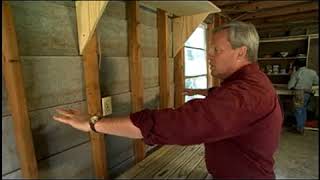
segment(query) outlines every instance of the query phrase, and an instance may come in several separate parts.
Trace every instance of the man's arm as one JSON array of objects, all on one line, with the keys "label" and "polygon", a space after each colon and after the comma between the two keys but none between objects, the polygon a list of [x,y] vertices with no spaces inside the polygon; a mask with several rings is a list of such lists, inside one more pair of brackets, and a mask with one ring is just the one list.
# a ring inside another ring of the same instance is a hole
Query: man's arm
[{"label": "man's arm", "polygon": [[297,81],[296,73],[297,74],[295,71],[293,74],[292,72],[290,79],[288,83],[288,89],[290,89],[294,88],[295,85]]},{"label": "man's arm", "polygon": [[200,95],[207,96],[208,94],[208,89],[185,89],[185,95],[191,96],[199,94],[197,95]]},{"label": "man's arm", "polygon": [[[120,136],[137,139],[143,138],[140,129],[135,126],[131,121],[129,116],[124,116],[122,117],[104,118],[97,122],[96,121],[95,127],[96,131],[100,133],[113,135]],[[57,114],[53,118],[53,119],[58,121],[69,125],[77,129],[86,132],[92,131],[89,124],[89,120],[90,116],[88,114],[82,113],[81,114],[79,110],[72,109],[68,110],[69,109],[57,109]]]}]

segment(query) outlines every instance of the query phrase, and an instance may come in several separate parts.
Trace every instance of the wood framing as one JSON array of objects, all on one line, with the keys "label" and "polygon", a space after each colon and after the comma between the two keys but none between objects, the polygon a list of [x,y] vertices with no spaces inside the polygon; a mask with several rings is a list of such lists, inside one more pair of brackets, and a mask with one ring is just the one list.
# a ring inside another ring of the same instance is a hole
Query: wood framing
[{"label": "wood framing", "polygon": [[272,17],[254,20],[250,20],[251,23],[256,24],[273,23],[282,23],[282,24],[294,21],[305,20],[318,20],[318,11],[311,11],[309,12],[299,13],[287,15],[276,16]]},{"label": "wood framing", "polygon": [[38,179],[38,172],[37,163],[33,141],[30,120],[28,114],[26,95],[24,90],[24,86],[22,73],[22,69],[20,59],[16,34],[13,19],[8,1],[2,1],[2,54],[2,67],[6,89],[7,89],[8,99],[11,111],[13,121],[15,138],[17,150],[18,159],[20,160],[20,166],[23,178],[27,178]]},{"label": "wood framing", "polygon": [[168,25],[167,21],[168,18],[165,11],[158,8],[157,13],[157,19],[158,39],[158,47],[159,67],[159,71],[160,97],[160,108],[168,108],[169,106],[169,102],[170,94],[169,85],[168,58]]},{"label": "wood framing", "polygon": [[240,20],[255,19],[259,18],[263,18],[275,16],[290,14],[298,13],[316,10],[318,9],[318,2],[314,1],[312,2],[311,2],[300,4],[283,7],[267,10],[263,12],[257,12],[248,14],[238,19]]},{"label": "wood framing", "polygon": [[91,38],[100,19],[108,3],[108,1],[77,1],[75,2],[77,21],[78,34],[79,50],[81,56],[82,54],[84,49]]},{"label": "wood framing", "polygon": [[262,9],[266,9],[280,7],[292,5],[302,3],[307,1],[277,1],[276,3],[273,1],[254,1],[250,3],[233,4],[235,5],[226,6],[223,8],[223,12],[227,13],[231,13],[248,12],[256,12],[262,10]]},{"label": "wood framing", "polygon": [[[217,14],[215,14],[214,19],[214,27],[217,27],[223,24],[224,22],[224,21],[221,16],[220,16]],[[212,80],[213,81],[212,84],[213,87],[217,87],[220,86],[221,82],[221,80],[215,77],[213,77]]]},{"label": "wood framing", "polygon": [[[83,64],[85,84],[86,92],[86,96],[88,111],[89,115],[102,115],[101,98],[100,90],[99,73],[98,61],[97,46],[97,38],[96,33],[94,33],[88,43],[88,44],[84,50],[83,57]],[[92,156],[95,172],[96,178],[100,178],[107,179],[108,177],[107,166],[106,151],[106,147],[104,135],[93,132],[90,132],[90,136],[92,145]]]},{"label": "wood framing", "polygon": [[[131,96],[132,112],[136,112],[143,109],[143,83],[142,66],[141,57],[140,31],[139,5],[137,1],[127,1],[127,13],[128,29],[129,59],[130,81]],[[134,142],[135,163],[140,162],[145,156],[145,149],[144,144],[142,140],[133,140]]]},{"label": "wood framing", "polygon": [[189,37],[193,32],[199,25],[208,15],[210,13],[200,13],[202,14],[198,14],[190,16],[184,16],[178,17],[173,19],[173,56],[176,56],[177,54],[184,45],[184,44]]},{"label": "wood framing", "polygon": [[175,93],[174,103],[174,107],[177,108],[184,104],[184,98],[185,96],[183,95],[185,87],[185,83],[184,68],[184,48],[182,48],[177,54],[174,59],[174,83],[175,89],[174,93]]},{"label": "wood framing", "polygon": [[206,35],[207,51],[206,50],[207,56],[207,88],[209,88],[213,86],[213,78],[211,74],[210,64],[209,55],[209,51],[213,50],[212,49],[211,46],[212,32],[213,28],[214,30],[214,24],[212,23],[207,25]]}]

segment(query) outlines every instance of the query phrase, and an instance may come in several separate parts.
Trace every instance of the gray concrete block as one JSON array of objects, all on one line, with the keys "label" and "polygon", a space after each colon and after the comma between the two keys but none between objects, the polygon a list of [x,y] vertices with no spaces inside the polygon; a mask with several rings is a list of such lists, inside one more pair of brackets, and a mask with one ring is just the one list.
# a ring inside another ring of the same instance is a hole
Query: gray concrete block
[{"label": "gray concrete block", "polygon": [[158,57],[158,44],[157,29],[152,27],[141,24],[140,27],[141,48],[141,56],[144,57]]},{"label": "gray concrete block", "polygon": [[127,25],[127,21],[125,20],[120,19],[108,16],[109,15],[104,14],[100,20],[97,26],[97,31],[100,38],[101,50],[102,56],[115,57],[127,57],[128,55],[128,42]]},{"label": "gray concrete block", "polygon": [[142,6],[141,5],[139,9],[140,11],[140,23],[145,25],[148,26],[155,28],[157,28],[157,16],[156,12],[154,12]]},{"label": "gray concrete block", "polygon": [[57,4],[44,1],[31,2],[18,1],[10,2],[10,3],[14,20],[15,27],[17,35],[19,52],[23,56],[49,56],[70,55],[68,56],[78,55],[78,42],[76,20],[76,15],[75,8],[64,6]]},{"label": "gray concrete block", "polygon": [[154,109],[158,109],[160,104],[158,103],[160,103],[159,98],[159,87],[157,86],[158,87],[149,88],[144,90],[144,108]]},{"label": "gray concrete block", "polygon": [[143,70],[144,84],[144,88],[148,88],[152,87],[159,86],[159,62],[158,58],[144,57],[143,59],[142,57],[143,65]]},{"label": "gray concrete block", "polygon": [[[71,147],[89,140],[88,134],[84,133],[69,126],[53,120],[52,117],[55,113],[55,108],[79,108],[86,113],[86,102],[79,102],[81,103],[76,103],[52,108],[29,112],[29,116],[31,124],[33,139],[33,141],[37,159],[39,160],[49,156],[58,152],[61,152]],[[7,173],[20,167],[17,157],[16,143],[15,142],[13,127],[13,121],[11,115],[6,117],[2,118],[2,139],[3,143],[2,150],[2,160],[3,164],[2,169],[2,174]]]},{"label": "gray concrete block", "polygon": [[[83,64],[80,56],[22,56],[21,60],[24,85],[27,101],[28,110],[34,110],[72,102],[81,101],[85,99],[84,81],[83,74]],[[9,110],[9,106],[3,79],[2,96],[2,104],[4,108],[2,110],[2,116],[11,114]]]},{"label": "gray concrete block", "polygon": [[103,16],[110,16],[117,19],[126,20],[126,2],[124,1],[109,1],[105,10]]},{"label": "gray concrete block", "polygon": [[85,98],[85,94],[83,72],[83,64],[80,56],[70,57],[62,56],[58,57],[30,56],[22,57],[22,67],[24,81],[24,85],[27,98],[27,105],[29,110],[50,107],[67,103],[71,103],[84,100]]},{"label": "gray concrete block", "polygon": [[102,59],[100,69],[100,79],[101,95],[104,96],[108,96],[116,94],[125,93],[130,91],[129,76],[129,65],[128,58],[126,57],[107,57],[103,56]]}]

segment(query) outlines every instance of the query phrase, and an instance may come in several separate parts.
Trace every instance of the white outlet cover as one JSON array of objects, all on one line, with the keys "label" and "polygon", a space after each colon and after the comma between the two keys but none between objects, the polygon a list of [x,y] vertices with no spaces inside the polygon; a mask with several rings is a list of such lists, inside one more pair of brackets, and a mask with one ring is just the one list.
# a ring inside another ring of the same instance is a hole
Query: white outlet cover
[{"label": "white outlet cover", "polygon": [[102,106],[103,116],[106,116],[112,114],[112,104],[111,97],[109,96],[107,97],[103,97],[102,100]]}]

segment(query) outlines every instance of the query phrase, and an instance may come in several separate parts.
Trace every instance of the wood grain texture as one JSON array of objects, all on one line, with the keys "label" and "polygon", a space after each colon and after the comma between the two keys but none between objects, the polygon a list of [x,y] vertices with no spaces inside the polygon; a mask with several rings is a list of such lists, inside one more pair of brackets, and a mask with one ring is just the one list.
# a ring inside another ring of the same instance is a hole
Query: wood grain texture
[{"label": "wood grain texture", "polygon": [[[99,75],[98,59],[97,50],[97,40],[96,33],[94,33],[91,40],[89,40],[87,47],[84,49],[83,58],[84,73],[86,92],[88,112],[91,115],[102,115],[101,98],[100,90]],[[108,178],[107,166],[106,155],[106,147],[103,134],[99,134],[91,131],[90,134],[92,146],[92,157],[95,170],[95,174],[97,178],[104,178],[104,179]]]},{"label": "wood grain texture", "polygon": [[87,44],[90,40],[92,36],[95,31],[97,25],[108,3],[108,1],[76,1],[75,3],[77,18],[78,37],[79,47],[79,52],[82,56],[82,54]]},{"label": "wood grain texture", "polygon": [[160,94],[160,108],[168,108],[169,104],[170,93],[169,88],[169,81],[168,58],[168,25],[167,21],[168,18],[165,11],[158,9],[157,12],[157,19],[158,39],[158,46],[159,66],[159,74]]},{"label": "wood grain texture", "polygon": [[200,13],[202,14],[198,14],[190,16],[184,16],[178,17],[173,19],[173,56],[175,57],[176,55],[179,51],[182,48],[189,37],[199,25],[199,24],[203,22],[203,20],[207,17],[209,13]]},{"label": "wood grain texture", "polygon": [[204,149],[203,145],[182,146],[174,145],[165,145],[160,148],[147,157],[142,161],[137,164],[119,176],[115,179],[170,179],[174,178],[175,179],[198,178],[202,178],[206,176],[207,172],[204,161]]},{"label": "wood grain texture", "polygon": [[[143,109],[143,79],[142,70],[140,40],[140,27],[139,10],[139,6],[137,1],[127,1],[127,10],[128,28],[129,60],[130,82],[131,96],[132,108],[132,112],[136,112]],[[140,140],[133,140],[134,145],[135,161],[136,163],[142,160],[145,156],[145,150],[144,143]]]},{"label": "wood grain texture", "polygon": [[175,57],[174,60],[174,94],[175,92],[174,99],[174,107],[177,108],[184,104],[184,97],[183,93],[185,88],[185,84],[184,67],[184,48],[182,48]]},{"label": "wood grain texture", "polygon": [[18,52],[18,47],[15,29],[13,20],[8,2],[2,2],[2,37],[4,38],[2,42],[2,62],[5,84],[6,85],[8,98],[14,122],[14,128],[16,145],[18,152],[22,174],[24,178],[38,178],[38,171],[37,164],[34,147],[30,125],[30,120],[28,115],[26,97],[23,84],[22,70],[21,65],[20,58]]},{"label": "wood grain texture", "polygon": [[259,12],[249,13],[239,18],[238,20],[243,20],[254,19],[270,17],[274,16],[278,16],[283,15],[292,14],[310,11],[314,10],[318,10],[318,4],[320,4],[316,1],[311,1],[313,2],[302,3],[294,5],[284,7],[280,7],[264,11],[265,12]]}]

